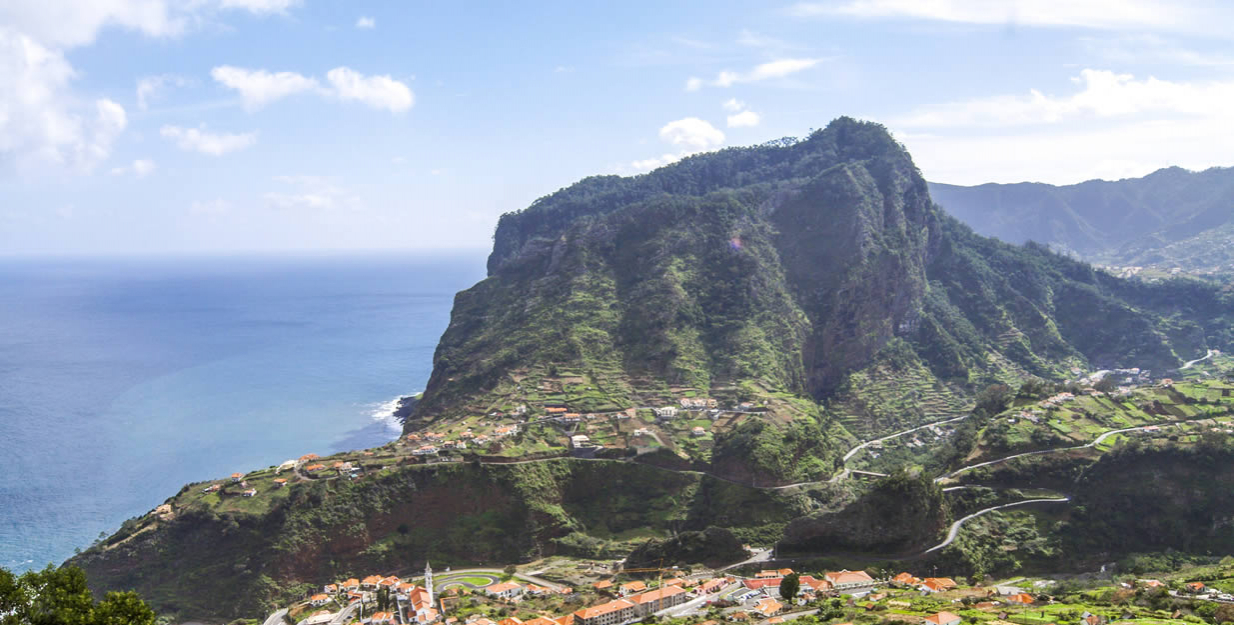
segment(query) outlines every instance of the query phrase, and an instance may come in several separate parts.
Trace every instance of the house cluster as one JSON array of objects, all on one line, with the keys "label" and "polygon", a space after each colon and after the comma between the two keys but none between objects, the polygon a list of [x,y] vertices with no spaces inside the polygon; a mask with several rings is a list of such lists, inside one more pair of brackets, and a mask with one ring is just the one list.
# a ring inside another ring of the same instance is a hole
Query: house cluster
[{"label": "house cluster", "polygon": [[1043,408],[1048,408],[1060,406],[1065,403],[1070,402],[1075,400],[1075,394],[1068,392],[1060,392],[1039,402],[1038,405]]},{"label": "house cluster", "polygon": [[[878,582],[863,571],[844,571],[825,573],[821,580],[808,575],[798,576],[799,585],[798,596],[808,602],[822,594],[837,591],[843,591],[850,594],[861,594],[873,588]],[[743,597],[748,600],[761,594],[770,599],[780,596],[779,588],[784,578],[793,573],[792,569],[765,570],[761,571],[752,579],[746,579],[743,583],[749,591]],[[764,613],[756,608],[755,612]]]},{"label": "house cluster", "polygon": [[699,411],[718,408],[718,404],[717,400],[708,398],[682,398],[679,402],[682,409],[689,411]]},{"label": "house cluster", "polygon": [[309,598],[309,604],[315,607],[322,607],[333,604],[354,604],[358,602],[363,606],[376,604],[380,595],[385,594],[389,599],[392,612],[374,611],[360,622],[372,625],[381,625],[397,623],[428,625],[439,621],[442,617],[436,606],[431,566],[426,564],[424,586],[419,586],[395,576],[370,575],[362,579],[351,578],[344,581],[325,585],[321,593],[315,594]]},{"label": "house cluster", "polygon": [[519,424],[508,425],[496,427],[491,434],[476,434],[469,429],[460,433],[453,439],[444,434],[435,432],[413,433],[407,434],[404,438],[405,444],[416,446],[411,453],[415,456],[434,456],[446,451],[467,449],[469,445],[484,446],[491,442],[519,433]]},{"label": "house cluster", "polygon": [[891,583],[904,587],[915,588],[925,593],[934,593],[943,592],[957,588],[956,582],[950,578],[944,578],[930,577],[922,579],[918,578],[907,572],[902,572],[891,579]]},{"label": "house cluster", "polygon": [[[644,582],[633,582],[620,586],[618,592],[620,598],[576,611],[571,615],[576,625],[616,625],[638,618],[645,617],[659,611],[683,604],[700,591],[693,593],[682,587],[683,580],[669,580],[680,582],[676,584],[664,583],[654,590],[648,590]],[[598,589],[607,589],[612,587],[611,582],[602,588],[597,584]]]},{"label": "house cluster", "polygon": [[[1026,410],[1022,410],[1018,413],[1018,418],[1037,424],[1041,423],[1044,412],[1038,408],[1034,408]],[[1008,418],[1008,422],[1015,423],[1017,419],[1017,417],[1013,416]]]},{"label": "house cluster", "polygon": [[525,596],[543,596],[556,593],[561,594],[570,594],[573,590],[565,586],[559,590],[534,584],[522,584],[511,581],[489,585],[482,589],[484,593],[494,598],[512,602],[516,602]]}]

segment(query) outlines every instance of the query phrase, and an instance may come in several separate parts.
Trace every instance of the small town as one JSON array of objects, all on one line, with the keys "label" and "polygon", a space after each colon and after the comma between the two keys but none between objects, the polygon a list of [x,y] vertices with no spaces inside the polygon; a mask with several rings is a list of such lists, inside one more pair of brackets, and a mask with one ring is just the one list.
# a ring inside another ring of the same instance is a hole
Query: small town
[{"label": "small town", "polygon": [[[302,625],[624,625],[639,622],[649,623],[778,625],[787,622],[844,625],[890,623],[916,625],[1067,625],[1152,624],[1167,620],[1202,622],[1195,614],[1234,608],[1234,594],[1185,577],[1163,580],[1123,576],[1086,581],[1021,578],[985,584],[979,579],[917,576],[909,572],[846,570],[803,575],[790,568],[755,570],[751,562],[741,569],[745,575],[724,570],[688,572],[684,569],[632,569],[588,583],[571,584],[517,571],[518,567],[435,572],[427,564],[423,576],[410,580],[377,574],[323,584],[320,591],[270,616],[264,625],[291,623]],[[587,572],[604,565],[588,562]],[[1212,577],[1193,571],[1191,577]],[[1228,579],[1220,585],[1230,591]]]}]

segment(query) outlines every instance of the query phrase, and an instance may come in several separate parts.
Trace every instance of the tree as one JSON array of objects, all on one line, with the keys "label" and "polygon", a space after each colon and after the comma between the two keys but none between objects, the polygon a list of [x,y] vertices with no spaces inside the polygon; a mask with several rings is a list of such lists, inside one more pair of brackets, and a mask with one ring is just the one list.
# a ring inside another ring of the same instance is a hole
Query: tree
[{"label": "tree", "polygon": [[504,567],[503,572],[507,579],[512,578],[515,574],[517,570],[515,565],[511,564]]},{"label": "tree", "polygon": [[1012,392],[1009,386],[1002,384],[992,384],[977,395],[974,413],[982,417],[992,417],[1007,408],[1012,398]]},{"label": "tree", "polygon": [[140,598],[135,592],[111,592],[95,607],[93,625],[154,625],[156,618],[154,611],[146,604]]},{"label": "tree", "polygon": [[779,589],[781,597],[790,602],[794,600],[800,588],[800,582],[798,573],[792,573],[782,578]]},{"label": "tree", "polygon": [[1212,621],[1218,625],[1226,622],[1234,622],[1234,604],[1222,603],[1217,608]]},{"label": "tree", "polygon": [[49,566],[41,571],[29,571],[18,577],[0,567],[0,623],[7,625],[155,625],[155,614],[134,592],[110,593],[96,605],[87,585],[84,572],[76,567],[56,568]]}]

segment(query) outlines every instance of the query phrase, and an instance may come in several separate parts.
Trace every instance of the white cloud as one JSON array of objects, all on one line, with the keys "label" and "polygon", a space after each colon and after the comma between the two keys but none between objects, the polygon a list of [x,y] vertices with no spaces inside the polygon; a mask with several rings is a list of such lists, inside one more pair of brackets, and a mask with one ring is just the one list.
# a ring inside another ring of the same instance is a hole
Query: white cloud
[{"label": "white cloud", "polygon": [[244,10],[257,14],[281,13],[300,4],[300,0],[9,0],[0,3],[0,23],[25,34],[47,46],[60,48],[82,46],[93,42],[100,31],[111,26],[137,31],[147,36],[168,37],[180,35],[189,27],[221,10]]},{"label": "white cloud", "polygon": [[327,79],[333,87],[334,94],[341,99],[359,101],[373,108],[384,109],[394,112],[403,112],[414,106],[414,94],[405,84],[385,75],[366,76],[346,67],[338,67],[327,72]]},{"label": "white cloud", "polygon": [[735,84],[755,82],[784,77],[809,69],[827,60],[822,58],[783,58],[758,65],[746,72],[721,71],[712,81],[706,81],[697,77],[692,77],[687,80],[686,87],[687,91],[695,91],[706,85],[718,87],[729,87]]},{"label": "white cloud", "polygon": [[0,162],[25,167],[51,163],[87,172],[109,155],[112,143],[127,126],[127,116],[123,107],[110,99],[96,99],[92,106],[79,102],[69,89],[69,84],[76,74],[59,50],[46,47],[25,35],[0,26]]},{"label": "white cloud", "polygon": [[[124,108],[113,101],[76,93],[70,86],[77,73],[64,57],[66,51],[93,43],[104,29],[125,29],[153,37],[174,37],[230,8],[259,13],[282,12],[300,0],[0,0],[0,163],[26,167],[38,163],[53,163],[87,172],[110,154],[112,144],[128,124]],[[166,83],[151,81],[138,85],[138,103],[143,109]]]},{"label": "white cloud", "polygon": [[357,19],[355,24],[355,28],[360,29],[372,29],[376,27],[375,19],[371,17],[366,16],[362,16]]},{"label": "white cloud", "polygon": [[1079,41],[1087,53],[1102,59],[1112,64],[1127,65],[1147,63],[1162,63],[1166,64],[1205,67],[1225,67],[1234,66],[1234,56],[1222,49],[1214,50],[1199,50],[1181,46],[1167,38],[1151,33],[1136,33],[1105,36],[1092,36],[1080,37]]},{"label": "white cloud", "polygon": [[301,0],[221,0],[220,4],[224,8],[247,10],[253,13],[260,14],[284,13],[291,8],[301,4]]},{"label": "white cloud", "polygon": [[149,159],[136,159],[130,166],[115,167],[110,171],[111,175],[122,175],[130,173],[139,178],[143,178],[153,172],[156,168],[154,161]]},{"label": "white cloud", "polygon": [[189,80],[181,76],[170,74],[157,75],[139,78],[136,84],[136,95],[139,110],[147,110],[150,103],[158,98],[168,87],[183,87],[189,85]]},{"label": "white cloud", "polygon": [[1027,95],[1001,95],[956,102],[921,109],[893,121],[897,127],[917,128],[1010,126],[1032,124],[1050,124],[1080,119],[1123,117],[1145,114],[1213,115],[1224,114],[1234,96],[1234,81],[1175,82],[1149,77],[1139,81],[1131,74],[1118,74],[1105,70],[1084,69],[1073,81],[1082,88],[1071,95],[1051,96],[1032,88]]},{"label": "white cloud", "polygon": [[263,198],[268,207],[285,210],[321,210],[341,208],[354,210],[360,208],[360,200],[326,178],[306,175],[275,176],[274,181],[293,187],[293,190],[286,192],[281,191],[264,193]]},{"label": "white cloud", "polygon": [[1229,23],[1231,9],[1216,3],[1201,3],[1188,6],[1172,0],[1087,0],[1080,2],[1073,0],[845,0],[829,2],[802,2],[790,7],[789,13],[796,16],[846,16],[865,19],[917,19],[960,23],[996,25],[1009,24],[1054,27],[1081,27],[1097,29],[1117,29],[1140,28],[1152,30],[1213,31],[1218,23]]},{"label": "white cloud", "polygon": [[758,126],[761,121],[761,116],[757,113],[749,110],[727,116],[726,122],[728,127],[732,128],[745,127],[751,127]]},{"label": "white cloud", "polygon": [[731,98],[722,104],[722,106],[726,111],[735,113],[741,111],[746,107],[745,103],[735,98]]},{"label": "white cloud", "polygon": [[320,209],[333,208],[336,204],[333,196],[316,193],[293,193],[267,192],[263,197],[268,205],[274,208],[285,209]]},{"label": "white cloud", "polygon": [[195,151],[206,155],[218,156],[249,147],[256,142],[256,133],[210,133],[203,128],[184,128],[172,125],[166,125],[161,128],[160,133],[164,138],[175,141],[179,148],[188,151]]},{"label": "white cloud", "polygon": [[999,95],[924,108],[888,122],[930,180],[968,184],[1033,180],[1056,183],[1073,183],[1088,179],[1139,176],[1171,164],[1200,170],[1218,164],[1234,164],[1226,146],[1234,142],[1234,111],[1228,104],[1234,96],[1234,80],[1176,81],[1087,69],[1074,79],[1076,91],[1054,96],[1035,89],[1022,96]]},{"label": "white cloud", "polygon": [[414,105],[414,95],[406,85],[386,75],[365,76],[346,67],[338,67],[327,72],[327,79],[333,87],[336,96],[345,100],[354,100],[362,102],[373,108],[384,109],[394,112],[404,112]]},{"label": "white cloud", "polygon": [[239,92],[246,109],[251,111],[259,109],[269,103],[294,94],[318,89],[319,85],[316,80],[294,72],[279,72],[273,73],[262,70],[253,70],[231,66],[220,66],[212,69],[211,74],[216,81]]},{"label": "white cloud", "polygon": [[704,150],[715,147],[723,143],[725,139],[724,134],[709,123],[696,117],[690,117],[670,122],[660,129],[659,136],[662,140],[685,149]]},{"label": "white cloud", "polygon": [[638,171],[649,171],[675,162],[683,158],[684,154],[675,154],[667,153],[661,156],[642,160],[637,160],[630,163],[630,167]]},{"label": "white cloud", "polygon": [[210,200],[198,200],[193,202],[189,208],[189,213],[197,215],[213,216],[222,215],[231,212],[232,206],[230,202],[220,198]]},{"label": "white cloud", "polygon": [[791,47],[784,42],[778,39],[747,30],[743,29],[740,33],[736,41],[740,45],[755,48],[772,48],[781,49]]},{"label": "white cloud", "polygon": [[247,110],[254,111],[272,102],[297,93],[309,92],[336,97],[340,99],[361,102],[373,108],[388,110],[392,112],[403,112],[414,106],[414,94],[407,85],[387,75],[367,76],[347,67],[337,67],[326,73],[328,86],[324,86],[315,78],[289,71],[273,72],[228,66],[218,66],[210,72],[216,81],[239,92]]}]

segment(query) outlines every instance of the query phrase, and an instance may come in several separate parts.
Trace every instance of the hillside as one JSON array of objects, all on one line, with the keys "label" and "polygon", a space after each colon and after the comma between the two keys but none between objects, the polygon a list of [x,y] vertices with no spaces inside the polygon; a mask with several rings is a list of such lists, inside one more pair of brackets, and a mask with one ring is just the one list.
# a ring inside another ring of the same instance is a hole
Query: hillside
[{"label": "hillside", "polygon": [[416,571],[428,560],[457,566],[525,561],[551,555],[603,558],[619,557],[647,538],[718,527],[747,541],[771,542],[787,522],[817,505],[808,496],[751,489],[696,475],[673,473],[634,463],[559,460],[515,465],[461,463],[415,466],[354,452],[326,459],[352,461],[361,469],[353,478],[311,479],[278,488],[273,467],[245,475],[246,487],[257,488],[260,497],[244,498],[240,485],[222,481],[223,489],[207,493],[208,482],[187,486],[167,503],[168,507],[131,520],[118,532],[70,561],[88,571],[93,587],[136,589],[161,612],[210,621],[265,615],[275,606],[320,586],[320,580],[360,575],[373,571]]},{"label": "hillside", "polygon": [[[937,208],[909,155],[881,126],[842,118],[802,141],[788,140],[697,156],[639,177],[591,177],[500,218],[486,279],[457,296],[450,324],[434,357],[434,371],[419,406],[405,414],[408,432],[474,415],[506,414],[522,405],[534,412],[551,405],[582,413],[674,404],[682,397],[707,397],[767,406],[770,424],[817,424],[819,446],[791,450],[825,468],[834,462],[835,437],[878,432],[928,416],[961,413],[975,390],[995,381],[1065,377],[1073,366],[1137,366],[1164,372],[1207,347],[1229,344],[1228,296],[1202,286],[1177,284],[1148,287],[1123,282],[1037,246],[1017,247],[979,236]],[[740,423],[713,433],[717,456],[744,427]],[[731,466],[736,476],[768,469]]]},{"label": "hillside", "polygon": [[1234,261],[1229,252],[1234,221],[1234,168],[1214,168],[1195,173],[1177,167],[1160,170],[1144,177],[1114,181],[1095,180],[1062,187],[1040,183],[990,184],[968,187],[936,183],[929,184],[931,195],[942,207],[981,234],[1017,244],[1033,241],[1076,254],[1088,260],[1118,266],[1154,267],[1168,271],[1176,267],[1194,273],[1234,274]]},{"label": "hillside", "polygon": [[[861,439],[968,412],[977,394],[992,383],[1057,382],[1099,368],[1138,367],[1164,373],[1210,350],[1234,347],[1232,295],[1195,281],[1128,282],[1036,245],[1016,246],[978,235],[937,207],[907,152],[881,126],[841,118],[807,138],[699,155],[642,176],[589,178],[500,218],[487,278],[458,295],[425,392],[402,406],[405,436],[387,446],[322,458],[313,455],[230,480],[192,486],[73,559],[99,589],[136,588],[162,611],[209,620],[261,613],[276,599],[298,596],[323,581],[373,570],[399,572],[432,562],[501,564],[557,554],[610,559],[638,549],[639,558],[689,561],[714,545],[727,553],[736,541],[766,547],[784,537],[802,553],[823,549],[901,553],[930,545],[956,514],[930,476],[897,474],[869,488],[846,477],[845,453]],[[1001,432],[989,424],[956,424],[945,467],[987,448],[1019,449],[1021,432]],[[1016,474],[1006,480],[1017,488],[1071,484],[1092,456],[1042,472],[1044,485]],[[1002,475],[979,468],[965,478]]]}]

